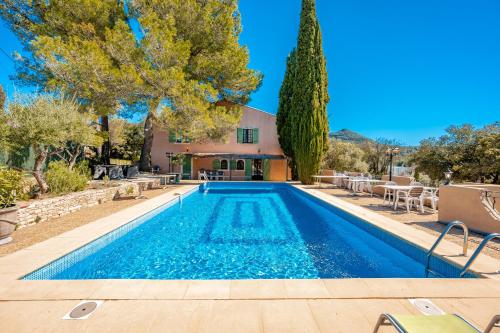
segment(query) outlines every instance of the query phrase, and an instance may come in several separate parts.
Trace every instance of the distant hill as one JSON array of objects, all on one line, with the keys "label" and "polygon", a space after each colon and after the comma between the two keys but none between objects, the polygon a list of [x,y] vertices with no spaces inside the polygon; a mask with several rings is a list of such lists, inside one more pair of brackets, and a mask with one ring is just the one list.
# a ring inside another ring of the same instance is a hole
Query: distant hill
[{"label": "distant hill", "polygon": [[331,139],[332,137],[336,139],[348,142],[357,143],[357,144],[362,143],[368,141],[373,141],[373,140],[356,132],[352,131],[348,129],[342,129],[338,131],[330,134]]},{"label": "distant hill", "polygon": [[[352,131],[348,129],[343,129],[336,132],[330,133],[330,138],[334,138],[345,142],[349,142],[355,144],[360,144],[366,142],[374,142],[376,141],[356,132]],[[403,156],[411,154],[417,150],[418,146],[409,146],[396,144],[400,149],[400,155]]]}]

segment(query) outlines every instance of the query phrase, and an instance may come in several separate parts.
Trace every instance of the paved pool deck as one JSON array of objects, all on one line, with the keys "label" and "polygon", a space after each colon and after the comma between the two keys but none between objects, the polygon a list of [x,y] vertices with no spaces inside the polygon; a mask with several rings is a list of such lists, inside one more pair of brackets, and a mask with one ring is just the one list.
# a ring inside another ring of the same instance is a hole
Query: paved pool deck
[{"label": "paved pool deck", "polygon": [[[500,260],[481,255],[471,269],[483,275],[483,279],[363,279],[181,281],[117,280],[27,281],[18,279],[23,276],[150,211],[194,189],[196,185],[186,185],[171,193],[167,193],[37,244],[0,258],[0,327],[2,332],[300,332],[371,332],[380,312],[419,314],[418,310],[408,302],[408,298],[428,298],[446,312],[460,314],[483,329],[494,314],[500,314]],[[301,189],[406,240],[426,249],[435,241],[435,237],[363,208],[313,189],[295,185]],[[63,316],[84,298],[105,301],[88,320],[62,320]],[[461,247],[445,240],[436,253],[459,266],[468,259],[459,255]],[[387,328],[380,332],[392,332]]]}]

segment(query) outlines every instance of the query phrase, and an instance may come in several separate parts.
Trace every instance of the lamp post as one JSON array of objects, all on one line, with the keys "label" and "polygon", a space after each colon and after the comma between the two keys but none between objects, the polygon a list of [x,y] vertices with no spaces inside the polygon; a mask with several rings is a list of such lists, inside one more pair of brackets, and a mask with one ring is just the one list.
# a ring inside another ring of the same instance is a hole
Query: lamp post
[{"label": "lamp post", "polygon": [[388,148],[386,151],[386,156],[388,156],[390,160],[390,163],[389,168],[390,166],[389,173],[389,181],[392,181],[393,160],[393,157],[398,154],[400,150],[398,147],[393,147],[395,148]]},{"label": "lamp post", "polygon": [[453,173],[449,168],[448,171],[444,172],[445,178],[445,185],[450,185],[451,181],[451,178]]}]

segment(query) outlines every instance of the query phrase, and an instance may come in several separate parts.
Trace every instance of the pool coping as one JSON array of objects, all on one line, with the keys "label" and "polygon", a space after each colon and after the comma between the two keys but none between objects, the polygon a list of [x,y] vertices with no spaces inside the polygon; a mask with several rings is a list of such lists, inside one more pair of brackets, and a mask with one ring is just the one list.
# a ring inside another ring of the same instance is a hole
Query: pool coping
[{"label": "pool coping", "polygon": [[[293,187],[330,204],[384,231],[404,241],[416,246],[425,252],[433,245],[437,237],[418,229],[414,228],[372,211],[323,192],[307,185],[292,184]],[[463,267],[473,253],[469,250],[467,257],[462,256],[462,247],[444,239],[436,249],[434,253],[446,261],[459,267]],[[483,277],[496,280],[500,280],[500,261],[483,253],[475,261],[471,267],[470,271]]]},{"label": "pool coping", "polygon": [[[0,301],[19,300],[87,299],[239,299],[351,298],[428,297],[473,297],[498,298],[500,294],[499,274],[485,274],[490,279],[328,279],[306,280],[121,280],[21,280],[18,279],[130,222],[149,212],[195,190],[200,185],[183,185],[173,193],[169,192],[39,243],[0,258]],[[291,184],[295,187],[336,206],[422,248],[428,248],[435,239],[433,236],[357,206],[301,185]],[[444,240],[437,253],[447,260],[462,265],[465,259],[452,254],[460,252],[460,246]],[[480,256],[474,265],[474,272],[498,266],[498,260],[485,256]]]}]

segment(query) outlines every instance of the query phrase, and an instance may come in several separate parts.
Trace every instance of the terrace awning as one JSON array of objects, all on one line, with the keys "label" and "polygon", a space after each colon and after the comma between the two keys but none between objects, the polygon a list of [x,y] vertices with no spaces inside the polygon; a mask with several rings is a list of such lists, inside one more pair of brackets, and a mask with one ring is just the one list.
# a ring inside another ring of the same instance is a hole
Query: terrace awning
[{"label": "terrace awning", "polygon": [[262,159],[281,160],[285,159],[285,156],[281,155],[254,154],[244,154],[224,153],[193,153],[192,156],[196,158],[216,158],[233,159],[231,160],[238,159]]}]

